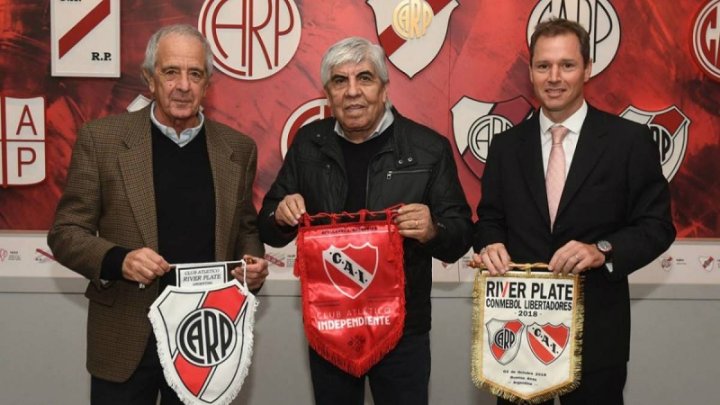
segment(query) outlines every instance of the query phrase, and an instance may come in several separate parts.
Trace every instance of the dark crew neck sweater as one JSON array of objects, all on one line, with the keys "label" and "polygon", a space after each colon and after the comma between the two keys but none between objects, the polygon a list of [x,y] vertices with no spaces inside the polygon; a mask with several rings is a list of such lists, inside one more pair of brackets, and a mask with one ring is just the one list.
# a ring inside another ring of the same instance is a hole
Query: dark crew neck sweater
[{"label": "dark crew neck sweater", "polygon": [[367,185],[367,174],[372,158],[377,155],[387,142],[393,130],[394,125],[390,125],[387,129],[378,135],[371,139],[358,144],[353,143],[339,136],[338,139],[344,160],[347,179],[348,190],[344,210],[348,212],[356,212],[366,207]]},{"label": "dark crew neck sweater", "polygon": [[[153,173],[158,231],[159,253],[169,263],[190,263],[214,261],[215,241],[215,197],[212,173],[209,159],[205,131],[204,127],[190,143],[183,147],[179,146],[153,126],[152,134],[153,164]],[[162,277],[161,285],[175,284],[175,275],[173,270]]]},{"label": "dark crew neck sweater", "polygon": [[[183,147],[179,146],[151,124],[153,173],[147,173],[153,178],[158,235],[159,253],[170,264],[215,261],[215,192],[204,127],[190,143]],[[122,279],[122,262],[131,249],[119,246],[111,249],[106,255],[102,263],[101,278],[107,280]],[[175,284],[175,272],[171,271],[161,278],[161,291],[166,285]]]}]

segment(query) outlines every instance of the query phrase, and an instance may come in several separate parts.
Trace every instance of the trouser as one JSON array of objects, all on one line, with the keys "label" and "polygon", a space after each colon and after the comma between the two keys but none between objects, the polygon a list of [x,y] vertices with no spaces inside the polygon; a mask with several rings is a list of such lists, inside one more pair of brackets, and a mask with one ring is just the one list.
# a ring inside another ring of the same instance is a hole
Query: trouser
[{"label": "trouser", "polygon": [[160,405],[183,405],[171,387],[169,387],[164,377],[157,351],[156,339],[152,334],[138,367],[128,380],[120,383],[105,380],[92,376],[91,381],[91,405],[156,405],[159,392],[161,399]]},{"label": "trouser", "polygon": [[430,370],[430,357],[429,332],[417,335],[404,335],[395,348],[369,370],[366,375],[358,378],[350,375],[324,359],[310,348],[309,352],[310,368],[316,405],[364,405],[365,377],[369,380],[370,387],[375,405],[427,405]]}]

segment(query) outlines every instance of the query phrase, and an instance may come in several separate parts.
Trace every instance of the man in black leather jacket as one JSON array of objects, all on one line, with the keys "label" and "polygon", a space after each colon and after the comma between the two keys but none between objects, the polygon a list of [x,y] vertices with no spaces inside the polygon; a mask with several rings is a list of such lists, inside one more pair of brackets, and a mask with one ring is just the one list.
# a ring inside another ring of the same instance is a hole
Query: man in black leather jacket
[{"label": "man in black leather jacket", "polygon": [[[304,213],[355,211],[360,209],[379,210],[402,203],[396,221],[404,241],[406,320],[403,337],[395,348],[367,372],[375,404],[427,404],[430,367],[429,333],[431,322],[430,292],[432,283],[431,257],[450,263],[457,260],[470,248],[472,233],[471,212],[458,179],[456,168],[448,140],[434,131],[402,116],[391,106],[387,96],[388,76],[383,49],[362,38],[353,37],[343,40],[332,46],[324,56],[321,68],[321,77],[334,117],[308,124],[299,130],[274,183],[265,197],[259,219],[261,240],[272,246],[284,246],[296,237],[299,217]],[[357,378],[341,370],[310,349],[310,364],[316,404],[363,404],[365,377]]]}]

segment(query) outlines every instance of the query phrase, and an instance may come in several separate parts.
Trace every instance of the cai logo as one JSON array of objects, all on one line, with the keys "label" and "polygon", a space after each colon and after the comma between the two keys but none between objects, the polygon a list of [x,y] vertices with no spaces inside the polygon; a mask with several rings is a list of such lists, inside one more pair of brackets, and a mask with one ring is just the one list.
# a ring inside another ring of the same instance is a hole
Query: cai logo
[{"label": "cai logo", "polygon": [[214,56],[214,66],[231,77],[241,80],[258,80],[274,75],[287,65],[294,55],[299,45],[301,34],[301,25],[300,14],[294,0],[259,1],[249,0],[228,1],[224,0],[206,0],[199,15],[198,28],[206,37],[211,45]]},{"label": "cai logo", "polygon": [[607,68],[615,58],[619,47],[621,31],[618,15],[609,0],[539,0],[531,14],[527,26],[527,39],[528,45],[536,25],[552,17],[556,17],[575,21],[581,25],[588,31],[590,38],[590,57],[593,61],[592,72],[593,78]]},{"label": "cai logo", "polygon": [[45,117],[45,99],[41,97],[23,99],[23,98],[0,97],[0,187],[3,187],[38,184],[46,178],[46,167],[45,144],[46,140]]}]

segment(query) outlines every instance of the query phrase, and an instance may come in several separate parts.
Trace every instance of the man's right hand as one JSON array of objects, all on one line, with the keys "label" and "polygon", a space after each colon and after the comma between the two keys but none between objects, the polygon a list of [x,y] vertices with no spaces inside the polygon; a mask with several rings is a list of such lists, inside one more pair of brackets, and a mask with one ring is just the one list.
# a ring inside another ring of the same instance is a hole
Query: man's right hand
[{"label": "man's right hand", "polygon": [[122,273],[124,278],[129,280],[136,281],[144,285],[149,285],[157,278],[162,276],[170,270],[170,264],[166,262],[164,258],[150,248],[147,247],[134,250],[127,254],[122,265]]},{"label": "man's right hand", "polygon": [[278,225],[291,226],[297,226],[301,217],[306,211],[304,200],[300,194],[291,194],[285,196],[278,205],[275,211],[275,220]]},{"label": "man's right hand", "polygon": [[486,246],[473,256],[473,260],[476,262],[481,262],[488,270],[491,275],[495,276],[504,274],[511,269],[510,268],[511,259],[503,243],[494,243]]}]

